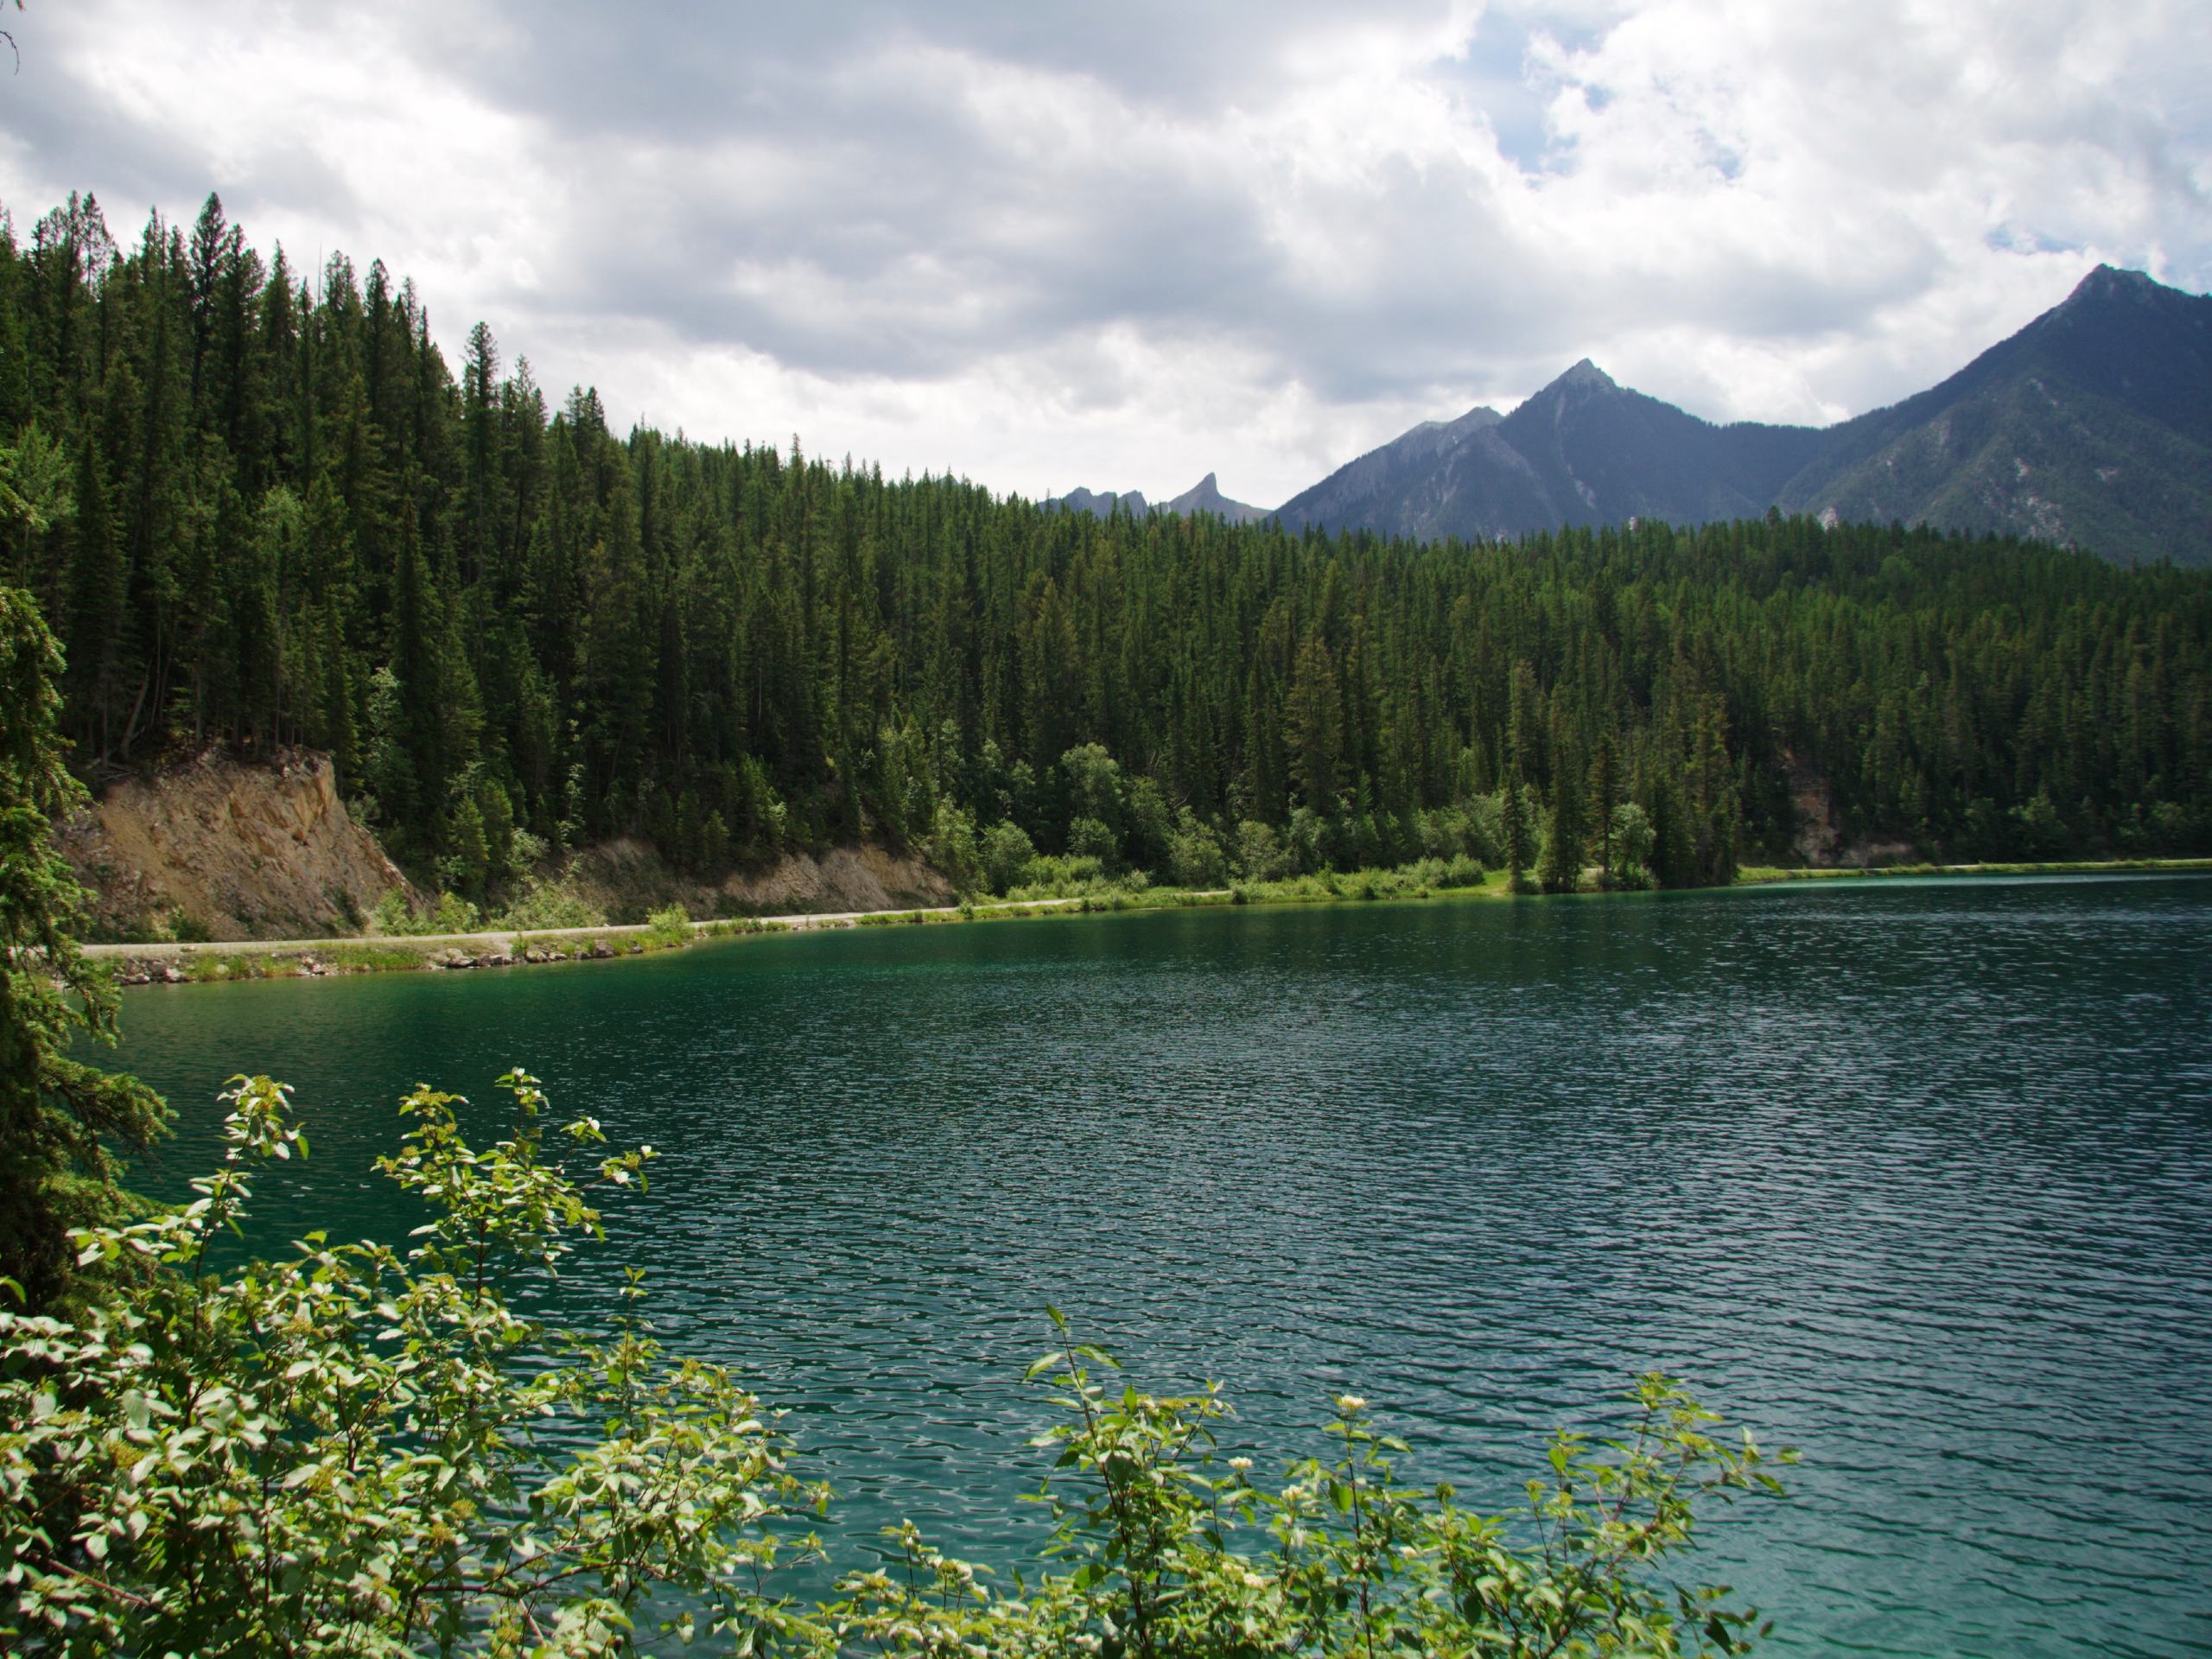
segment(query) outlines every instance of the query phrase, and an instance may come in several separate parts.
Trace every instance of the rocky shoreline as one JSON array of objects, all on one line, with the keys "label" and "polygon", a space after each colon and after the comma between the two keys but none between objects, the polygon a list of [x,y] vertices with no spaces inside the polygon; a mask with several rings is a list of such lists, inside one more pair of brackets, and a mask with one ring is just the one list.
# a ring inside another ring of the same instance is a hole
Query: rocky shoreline
[{"label": "rocky shoreline", "polygon": [[237,943],[168,950],[159,955],[111,955],[115,982],[127,987],[279,977],[314,978],[390,971],[459,971],[581,961],[603,961],[683,944],[692,941],[598,938],[556,940],[468,950],[454,945],[422,949],[404,939],[335,942],[327,947],[274,950]]}]

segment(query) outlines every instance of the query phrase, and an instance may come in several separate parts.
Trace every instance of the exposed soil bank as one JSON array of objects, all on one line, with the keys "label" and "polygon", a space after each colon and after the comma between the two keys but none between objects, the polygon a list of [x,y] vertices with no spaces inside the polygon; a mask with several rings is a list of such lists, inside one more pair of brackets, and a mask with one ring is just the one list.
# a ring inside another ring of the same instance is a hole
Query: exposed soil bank
[{"label": "exposed soil bank", "polygon": [[[90,896],[92,937],[131,942],[130,955],[153,963],[178,955],[162,941],[250,943],[353,959],[423,957],[427,944],[484,946],[494,935],[378,940],[366,931],[379,899],[398,887],[418,910],[426,899],[340,799],[328,755],[294,748],[257,763],[213,748],[182,763],[105,780],[92,805],[60,829],[56,840]],[[632,922],[673,903],[697,916],[843,915],[951,904],[956,895],[940,874],[917,856],[867,844],[788,855],[764,868],[734,870],[718,880],[702,880],[671,871],[649,843],[626,836],[586,849],[567,862],[558,880],[585,912]]]},{"label": "exposed soil bank", "polygon": [[702,881],[672,873],[648,842],[623,836],[588,849],[574,861],[567,883],[581,898],[611,917],[639,916],[670,904],[681,904],[694,915],[842,913],[950,905],[957,896],[943,875],[918,857],[868,843],[785,855],[764,868],[734,871],[718,881]]},{"label": "exposed soil bank", "polygon": [[355,931],[382,894],[407,882],[370,832],[351,818],[335,788],[333,767],[327,754],[296,748],[264,764],[245,763],[216,750],[148,775],[120,778],[105,785],[92,805],[62,826],[55,839],[90,893],[95,931],[110,938],[179,932],[213,938],[256,940]]}]

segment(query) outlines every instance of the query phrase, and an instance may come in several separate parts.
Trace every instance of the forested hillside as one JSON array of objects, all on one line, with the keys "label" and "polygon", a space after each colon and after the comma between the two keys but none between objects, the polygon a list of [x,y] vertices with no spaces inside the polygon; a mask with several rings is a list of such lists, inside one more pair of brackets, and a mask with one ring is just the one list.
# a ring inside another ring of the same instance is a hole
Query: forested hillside
[{"label": "forested hillside", "polygon": [[1542,811],[1565,836],[1610,823],[1605,796],[1643,808],[1662,880],[1725,880],[1738,854],[1789,845],[1800,797],[1820,799],[1849,837],[1891,837],[1959,857],[2212,850],[2212,578],[2158,567],[2131,571],[2031,543],[1770,518],[1698,529],[1573,530],[1510,545],[1414,544],[1183,517],[1053,512],[949,477],[899,480],[787,450],[610,432],[595,392],[549,397],[480,324],[448,365],[412,284],[335,256],[317,273],[257,253],[213,199],[189,230],[154,220],[119,251],[89,196],[0,238],[0,426],[15,489],[43,526],[10,524],[0,574],[35,593],[67,645],[67,731],[85,768],[131,765],[209,741],[326,747],[396,856],[467,893],[499,886],[531,848],[639,832],[694,869],[861,836],[913,843],[969,874],[1004,822],[1044,850],[1184,875],[1500,851],[1518,822]]}]

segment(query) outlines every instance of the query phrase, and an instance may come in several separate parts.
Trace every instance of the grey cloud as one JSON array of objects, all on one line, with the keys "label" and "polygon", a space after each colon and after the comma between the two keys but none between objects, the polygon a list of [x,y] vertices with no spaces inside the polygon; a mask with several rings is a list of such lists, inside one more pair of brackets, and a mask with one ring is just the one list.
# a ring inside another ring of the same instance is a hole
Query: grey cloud
[{"label": "grey cloud", "polygon": [[9,126],[30,138],[32,165],[54,200],[13,203],[20,235],[29,232],[30,222],[72,190],[90,191],[100,199],[111,231],[122,243],[134,236],[150,205],[201,200],[209,191],[211,158],[187,136],[159,130],[127,111],[113,109],[85,82],[51,38],[36,35],[17,22],[16,36],[27,52],[28,66],[4,86]]},{"label": "grey cloud", "polygon": [[[1035,0],[953,0],[922,7],[882,0],[842,6],[728,5],[690,0],[617,16],[578,0],[537,5],[506,0],[473,10],[429,7],[418,16],[426,50],[444,63],[467,62],[467,79],[515,111],[554,116],[575,131],[693,137],[714,133],[726,119],[782,104],[779,89],[813,87],[844,63],[921,44],[1057,73],[1085,75],[1137,102],[1197,113],[1253,93],[1272,95],[1281,86],[1274,47],[1311,27],[1342,27],[1348,14],[1332,0],[1247,0],[1199,7],[1167,0],[1114,4],[1038,4]],[[1367,22],[1433,19],[1437,8],[1411,0],[1376,0],[1359,12]]]},{"label": "grey cloud", "polygon": [[[694,344],[737,344],[823,375],[942,376],[981,353],[1022,349],[1122,321],[1154,332],[1206,333],[1265,358],[1326,400],[1360,401],[1492,377],[1503,361],[1553,366],[1582,354],[1594,329],[1630,327],[1655,309],[1741,333],[1808,339],[1848,328],[1927,270],[1926,249],[1874,248],[1865,263],[1819,284],[1789,264],[1734,266],[1725,275],[1586,286],[1517,243],[1488,212],[1478,179],[1409,168],[1313,213],[1318,249],[1275,246],[1247,178],[1207,177],[1177,165],[1112,152],[1058,157],[1051,172],[1003,149],[954,87],[932,81],[933,59],[890,45],[912,31],[879,6],[836,28],[791,17],[655,29],[616,41],[608,53],[565,54],[566,29],[543,30],[495,86],[507,97],[531,87],[546,129],[589,173],[606,129],[650,128],[668,156],[642,189],[606,178],[628,222],[614,238],[600,227],[557,261],[562,305],[659,317]],[[1030,8],[976,7],[934,15],[932,45],[990,53],[1031,67],[1095,74],[1118,95],[1173,113],[1176,92],[1232,86],[1255,60],[1254,30],[1217,24],[1194,44],[1138,27],[1109,34],[1036,29]],[[718,188],[714,154],[734,137],[763,147],[793,185],[763,206]],[[1528,30],[1516,25],[1478,34],[1475,56],[1452,69],[1465,96],[1503,84],[1526,49]],[[1314,258],[1372,267],[1351,285],[1300,281],[1300,265]],[[783,273],[792,292],[743,295],[731,279],[741,267]],[[1512,118],[1528,129],[1535,95],[1525,91]],[[894,68],[855,73],[867,52]],[[1138,62],[1129,42],[1156,46]]]},{"label": "grey cloud", "polygon": [[[1484,348],[1500,331],[1469,328],[1471,284],[1422,247],[1466,207],[1408,181],[1402,205],[1363,203],[1340,234],[1364,247],[1414,241],[1409,265],[1431,267],[1404,291],[1346,299],[1303,290],[1293,274],[1303,251],[1274,246],[1248,177],[1210,177],[1171,162],[1113,152],[1055,156],[1052,171],[1005,149],[955,86],[933,80],[943,51],[1091,81],[1128,122],[1212,117],[1241,98],[1280,98],[1277,46],[1301,25],[1338,26],[1344,14],[1328,5],[1115,9],[982,4],[905,12],[889,6],[735,14],[682,7],[607,36],[589,14],[555,8],[547,22],[495,25],[471,81],[510,110],[532,118],[588,175],[603,165],[596,149],[645,134],[664,157],[642,188],[603,181],[626,222],[614,238],[597,226],[557,261],[560,305],[658,316],[691,342],[737,344],[823,374],[936,375],[989,351],[1016,351],[1118,323],[1209,334],[1270,358],[1329,397],[1375,395]],[[798,187],[763,207],[718,188],[714,155],[734,139],[768,146]],[[745,265],[788,271],[804,290],[789,302],[735,292],[730,275]],[[1526,32],[1514,31],[1510,48],[1489,48],[1492,83],[1519,59]]]},{"label": "grey cloud", "polygon": [[9,124],[33,137],[32,166],[48,200],[12,202],[19,236],[27,235],[35,219],[73,191],[90,191],[99,198],[111,232],[126,250],[137,239],[153,210],[188,223],[210,194],[220,195],[232,211],[252,201],[296,204],[334,227],[359,223],[363,207],[356,194],[314,147],[302,143],[270,147],[226,168],[198,132],[157,124],[128,104],[105,94],[91,75],[99,31],[92,29],[90,41],[72,27],[33,27],[29,14],[15,28],[27,54],[25,66],[5,89]]},{"label": "grey cloud", "polygon": [[[577,143],[572,161],[593,189],[621,202],[615,234],[587,226],[559,262],[556,293],[563,306],[658,315],[693,341],[735,341],[822,372],[936,372],[980,352],[1018,348],[1070,331],[1125,321],[1166,327],[1207,319],[1267,291],[1280,264],[1243,181],[1104,152],[1071,156],[1048,174],[1011,151],[950,91],[917,78],[882,97],[875,83],[824,82],[768,156],[782,179],[765,199],[717,174],[715,144],[674,151],[639,181],[621,159]],[[747,266],[791,272],[790,289],[757,298],[735,292],[732,275]]]},{"label": "grey cloud", "polygon": [[[1264,386],[1300,385],[1325,407],[1432,400],[1440,412],[1524,393],[1600,343],[1666,326],[1738,341],[1811,342],[1857,335],[1944,277],[1948,251],[1911,217],[1876,204],[1836,203],[1851,257],[1827,259],[1783,233],[1748,255],[1638,257],[1634,244],[1579,262],[1497,198],[1491,173],[1455,156],[1372,164],[1331,180],[1248,156],[1220,137],[1231,111],[1264,118],[1306,92],[1285,73],[1287,45],[1352,26],[1352,14],[1326,0],[1053,6],[985,0],[922,8],[874,0],[852,7],[666,5],[632,11],[502,0],[480,7],[403,3],[379,29],[414,64],[523,123],[529,148],[516,170],[555,194],[519,216],[549,238],[486,264],[470,301],[496,308],[512,353],[612,320],[667,329],[687,347],[740,347],[831,381],[942,382],[1003,355],[1056,378],[1037,395],[1082,409],[1141,392],[1096,342],[1122,327],[1159,349],[1232,354]],[[192,203],[218,187],[243,219],[256,200],[330,228],[333,245],[359,236],[371,216],[311,142],[256,152],[227,180],[194,133],[157,131],[79,79],[25,71],[10,112],[43,168],[66,168],[109,203]],[[1598,49],[1610,19],[1499,7],[1482,21],[1465,58],[1430,66],[1426,82],[1548,190],[1571,184],[1580,156],[1548,123],[1554,80],[1529,79],[1527,55],[1540,33],[1573,54]],[[2205,112],[2124,108],[2120,92],[2008,114],[2008,142],[2090,147],[2154,191],[2163,245],[2200,284],[2212,244],[2204,198]],[[1938,111],[1956,101],[1959,65],[1896,63],[1877,21],[1838,21],[1822,49],[1853,75],[1910,76]],[[970,97],[977,69],[1046,78],[1048,106],[1032,131],[993,118]],[[2017,235],[2090,244],[2061,200],[2023,203]],[[1090,143],[1055,128],[1052,101],[1103,116],[1107,137]],[[1357,20],[1434,29],[1439,8],[1401,0]],[[2023,34],[2006,62],[2063,48],[2063,32]],[[206,27],[251,32],[258,14],[215,8]],[[1910,142],[1867,122],[1837,144]],[[1863,372],[1922,385],[1940,363]],[[380,253],[404,270],[407,249],[354,246],[359,264]],[[1615,205],[1559,196],[1560,211],[1599,215]]]}]

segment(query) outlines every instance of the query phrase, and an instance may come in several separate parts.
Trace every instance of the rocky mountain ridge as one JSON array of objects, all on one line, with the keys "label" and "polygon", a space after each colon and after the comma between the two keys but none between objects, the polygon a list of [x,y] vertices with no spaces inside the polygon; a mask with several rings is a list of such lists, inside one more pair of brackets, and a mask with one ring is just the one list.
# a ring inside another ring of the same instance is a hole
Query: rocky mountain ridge
[{"label": "rocky mountain ridge", "polygon": [[1109,518],[1118,509],[1140,518],[1154,510],[1184,515],[1206,512],[1233,524],[1259,521],[1273,516],[1268,510],[1228,498],[1219,490],[1217,474],[1209,471],[1198,483],[1170,499],[1156,504],[1149,502],[1141,492],[1096,492],[1082,487],[1046,501],[1044,505],[1073,512],[1087,512],[1098,518]]},{"label": "rocky mountain ridge", "polygon": [[[1770,508],[1834,519],[1924,523],[1943,529],[2024,535],[2087,549],[2120,563],[2212,563],[2212,299],[2162,285],[2144,273],[2099,266],[2060,304],[1925,392],[1826,429],[1750,423],[1716,424],[1618,384],[1586,357],[1505,416],[1480,406],[1452,420],[1425,422],[1342,467],[1269,513],[1222,499],[1212,476],[1161,510],[1217,512],[1236,522],[1274,518],[1294,531],[1311,525],[1414,539],[1487,539],[1655,517],[1680,525],[1762,515]],[[1074,492],[1061,505],[1100,512],[1150,511],[1143,495]]]}]

